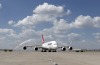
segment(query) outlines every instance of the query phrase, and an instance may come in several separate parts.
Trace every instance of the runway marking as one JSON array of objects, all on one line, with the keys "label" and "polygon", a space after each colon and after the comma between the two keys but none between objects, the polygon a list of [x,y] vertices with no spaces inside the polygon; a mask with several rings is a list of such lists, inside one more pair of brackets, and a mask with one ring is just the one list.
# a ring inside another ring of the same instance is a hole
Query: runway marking
[{"label": "runway marking", "polygon": [[55,65],[58,65],[56,62],[49,58],[48,59],[49,61]]},{"label": "runway marking", "polygon": [[43,56],[47,57],[48,60],[54,65],[58,65],[55,61],[50,58],[49,56],[42,54]]}]

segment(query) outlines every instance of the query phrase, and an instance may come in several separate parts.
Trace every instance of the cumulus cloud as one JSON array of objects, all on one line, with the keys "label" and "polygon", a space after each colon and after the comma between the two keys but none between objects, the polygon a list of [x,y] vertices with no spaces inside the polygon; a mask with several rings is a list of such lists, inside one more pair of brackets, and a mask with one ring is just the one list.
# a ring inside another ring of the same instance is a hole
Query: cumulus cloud
[{"label": "cumulus cloud", "polygon": [[16,33],[13,29],[1,29],[0,27],[0,46],[1,44],[0,48],[11,48],[10,44],[11,45],[13,45],[13,43],[15,43],[14,37]]},{"label": "cumulus cloud", "polygon": [[[33,27],[34,29],[35,25],[36,25],[40,23],[47,22],[52,22],[56,20],[57,18],[58,17],[59,17],[69,14],[70,12],[69,8],[68,11],[64,11],[64,7],[62,6],[56,6],[51,4],[45,3],[43,3],[43,4],[36,7],[33,11],[33,15],[32,16],[28,16],[25,18],[17,22],[19,23],[15,24],[15,26],[18,26],[23,27],[21,26],[28,27]],[[66,13],[67,13],[68,14],[66,14]]]},{"label": "cumulus cloud", "polygon": [[71,14],[71,11],[68,9],[66,14],[68,15]]},{"label": "cumulus cloud", "polygon": [[54,27],[53,28],[55,33],[64,33],[69,32],[67,31],[71,28],[70,27],[66,20],[62,19],[61,18],[58,22],[58,20],[54,21]]},{"label": "cumulus cloud", "polygon": [[82,15],[78,16],[75,20],[75,22],[73,22],[69,25],[71,25],[71,27],[78,28],[89,27],[93,26],[93,21],[91,17],[89,16],[85,16]]},{"label": "cumulus cloud", "polygon": [[9,21],[8,22],[9,25],[14,25],[16,23],[12,20],[11,20]]},{"label": "cumulus cloud", "polygon": [[51,4],[45,3],[41,5],[40,5],[35,8],[35,10],[33,10],[34,13],[39,14],[46,14],[47,15],[48,14],[54,16],[62,15],[64,12],[64,8],[61,6],[56,6]]},{"label": "cumulus cloud", "polygon": [[29,28],[31,27],[32,28],[33,27],[34,29],[35,25],[36,25],[43,22],[53,22],[51,21],[55,19],[55,18],[48,15],[35,14],[32,15],[34,16],[28,16],[22,20],[21,20],[14,26],[21,26],[19,27],[25,26]]},{"label": "cumulus cloud", "polygon": [[90,16],[85,16],[81,15],[77,17],[74,22],[73,22],[69,25],[73,28],[85,28],[89,27],[94,28],[92,27],[96,28],[100,28],[100,17],[93,17],[93,18]]},{"label": "cumulus cloud", "polygon": [[[8,40],[8,41],[13,41],[11,39],[15,39],[16,36],[16,32],[13,29],[0,29],[0,37],[4,39],[2,41],[5,41],[6,40],[7,41]],[[6,39],[7,39],[7,40]]]},{"label": "cumulus cloud", "polygon": [[[57,18],[53,23],[53,27],[49,29],[48,28],[49,32],[52,31],[54,33],[64,33],[68,32],[73,29],[82,28],[86,29],[89,28],[100,28],[99,25],[100,27],[100,20],[99,22],[100,18],[100,17],[96,17],[86,16],[81,15],[77,17],[74,22],[68,23],[66,20],[62,19],[58,20]],[[46,31],[48,30],[46,29],[45,29]]]},{"label": "cumulus cloud", "polygon": [[100,17],[94,17],[93,22],[94,20],[93,25],[94,23],[94,27],[99,28],[100,28]]},{"label": "cumulus cloud", "polygon": [[0,33],[4,34],[8,33],[6,34],[14,33],[14,30],[12,29],[0,29]]},{"label": "cumulus cloud", "polygon": [[0,2],[0,10],[2,8],[2,4]]}]

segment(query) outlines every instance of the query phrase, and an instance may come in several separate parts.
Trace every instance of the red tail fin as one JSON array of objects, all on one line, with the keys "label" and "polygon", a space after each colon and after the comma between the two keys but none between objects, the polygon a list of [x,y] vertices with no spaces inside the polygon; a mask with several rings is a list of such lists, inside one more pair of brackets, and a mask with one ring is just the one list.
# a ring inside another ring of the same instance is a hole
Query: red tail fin
[{"label": "red tail fin", "polygon": [[44,38],[42,33],[42,45],[44,42]]}]

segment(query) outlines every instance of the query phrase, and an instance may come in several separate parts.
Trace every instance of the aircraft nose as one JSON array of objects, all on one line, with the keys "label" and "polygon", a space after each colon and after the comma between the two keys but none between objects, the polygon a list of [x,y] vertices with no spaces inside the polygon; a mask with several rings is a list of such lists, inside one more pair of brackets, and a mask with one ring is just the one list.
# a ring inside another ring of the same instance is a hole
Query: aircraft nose
[{"label": "aircraft nose", "polygon": [[57,45],[54,45],[55,48],[57,48]]}]

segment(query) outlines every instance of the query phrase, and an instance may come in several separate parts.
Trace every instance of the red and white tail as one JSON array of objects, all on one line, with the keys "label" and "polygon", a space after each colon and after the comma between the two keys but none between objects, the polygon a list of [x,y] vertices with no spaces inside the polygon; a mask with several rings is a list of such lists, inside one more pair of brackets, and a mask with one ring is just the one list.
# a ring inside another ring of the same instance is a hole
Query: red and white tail
[{"label": "red and white tail", "polygon": [[44,38],[42,33],[42,45],[44,42]]}]

